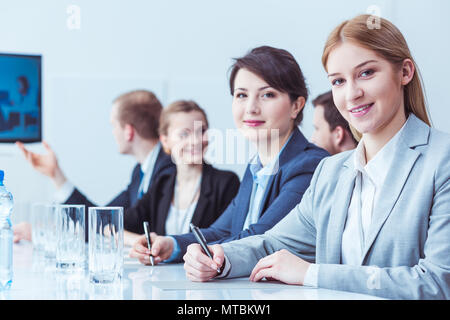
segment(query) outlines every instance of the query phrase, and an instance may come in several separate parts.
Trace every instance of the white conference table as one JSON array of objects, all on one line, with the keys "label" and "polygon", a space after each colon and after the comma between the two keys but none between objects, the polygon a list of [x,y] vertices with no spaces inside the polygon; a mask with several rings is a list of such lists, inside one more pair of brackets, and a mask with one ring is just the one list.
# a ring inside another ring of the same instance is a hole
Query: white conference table
[{"label": "white conference table", "polygon": [[379,298],[371,296],[347,292],[287,285],[279,283],[252,283],[246,278],[233,279],[202,283],[190,282],[186,277],[182,264],[161,264],[154,266],[144,266],[134,259],[128,257],[129,248],[125,248],[126,255],[124,259],[124,273],[121,281],[111,284],[93,284],[89,282],[87,271],[75,272],[68,272],[56,270],[54,261],[50,261],[34,251],[30,242],[22,241],[14,246],[13,253],[14,273],[12,286],[8,291],[0,292],[0,299],[15,300],[131,300],[366,300]]}]

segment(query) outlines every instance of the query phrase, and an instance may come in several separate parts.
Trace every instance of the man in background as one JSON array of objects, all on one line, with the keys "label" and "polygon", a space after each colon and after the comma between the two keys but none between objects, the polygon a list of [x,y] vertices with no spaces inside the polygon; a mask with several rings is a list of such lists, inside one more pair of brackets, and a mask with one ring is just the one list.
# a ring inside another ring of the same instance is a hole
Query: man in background
[{"label": "man in background", "polygon": [[[174,165],[168,155],[164,153],[159,142],[159,136],[158,131],[160,114],[162,110],[162,105],[155,95],[151,92],[143,90],[136,90],[121,95],[113,101],[110,119],[113,135],[118,147],[119,153],[133,156],[138,161],[131,174],[131,180],[127,187],[110,201],[106,206],[120,206],[126,209],[133,206],[149,189],[153,182],[160,175],[174,170]],[[56,202],[67,204],[83,204],[87,207],[98,206],[91,201],[68,180],[59,165],[56,155],[47,143],[43,141],[47,154],[37,154],[26,149],[22,143],[16,142],[17,146],[21,149],[28,162],[38,171],[51,179],[55,185],[57,190],[55,196]],[[22,239],[31,240],[30,225],[25,222],[14,226],[14,241],[17,242]],[[127,242],[131,244],[134,239],[128,238]]]},{"label": "man in background", "polygon": [[356,141],[351,132],[348,122],[342,117],[334,103],[331,91],[325,93],[320,95],[313,100],[314,110],[313,123],[314,131],[310,141],[320,147],[325,149],[332,155],[355,148],[358,142]]}]

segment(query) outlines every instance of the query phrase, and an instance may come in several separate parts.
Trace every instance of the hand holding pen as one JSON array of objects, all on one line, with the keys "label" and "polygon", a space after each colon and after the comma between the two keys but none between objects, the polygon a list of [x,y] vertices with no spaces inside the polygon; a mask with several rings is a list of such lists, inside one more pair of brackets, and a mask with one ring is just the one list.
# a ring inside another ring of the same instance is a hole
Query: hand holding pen
[{"label": "hand holding pen", "polygon": [[217,264],[217,260],[215,263],[214,260],[213,255],[209,249],[206,243],[206,240],[199,228],[195,226],[192,223],[190,224],[191,230],[194,234],[194,235],[201,247],[203,251],[215,264],[210,266],[214,266],[218,274],[222,274],[222,271],[219,264],[219,267],[214,265]]},{"label": "hand holding pen", "polygon": [[151,253],[152,248],[151,247],[150,229],[149,222],[145,221],[144,223],[143,221],[144,230],[147,243],[147,247],[150,252],[150,257],[149,255],[151,265],[154,266],[154,258],[152,254]]},{"label": "hand holding pen", "polygon": [[169,237],[157,235],[156,233],[150,231],[150,223],[147,228],[144,223],[144,233],[146,229],[147,231],[148,239],[146,235],[139,236],[139,238],[135,241],[129,254],[130,257],[138,259],[141,264],[147,265],[151,264],[153,257],[153,264],[155,265],[167,259],[171,256],[173,249],[173,241]]},{"label": "hand holding pen", "polygon": [[[224,251],[221,245],[217,244],[206,247],[207,251],[203,249],[200,243],[194,243],[188,246],[186,253],[183,258],[185,262],[184,267],[186,272],[186,276],[189,280],[198,282],[199,281],[204,282],[217,277],[223,269],[225,265],[225,260]],[[208,257],[208,251],[212,258]],[[198,229],[190,227],[194,230]]]}]

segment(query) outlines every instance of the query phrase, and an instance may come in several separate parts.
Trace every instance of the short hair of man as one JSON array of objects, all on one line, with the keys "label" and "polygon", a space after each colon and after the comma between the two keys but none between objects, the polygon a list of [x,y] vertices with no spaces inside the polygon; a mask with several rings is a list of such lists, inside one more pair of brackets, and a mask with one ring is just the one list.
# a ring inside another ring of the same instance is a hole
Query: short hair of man
[{"label": "short hair of man", "polygon": [[143,139],[158,139],[159,118],[163,108],[161,103],[153,92],[145,90],[137,90],[125,93],[119,96],[112,102],[118,106],[118,119],[121,125],[130,124]]},{"label": "short hair of man", "polygon": [[345,130],[348,132],[352,139],[356,144],[358,143],[355,139],[352,134],[348,123],[343,117],[338,110],[334,103],[332,94],[331,90],[316,97],[312,102],[315,107],[319,106],[323,106],[324,112],[324,117],[329,125],[331,131],[335,129],[337,126],[341,126]]}]

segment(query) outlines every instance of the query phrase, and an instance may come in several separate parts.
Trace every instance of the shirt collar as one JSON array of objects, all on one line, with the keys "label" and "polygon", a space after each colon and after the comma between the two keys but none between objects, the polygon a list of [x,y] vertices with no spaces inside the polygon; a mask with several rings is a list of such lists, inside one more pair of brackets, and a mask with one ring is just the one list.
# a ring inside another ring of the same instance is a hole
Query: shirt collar
[{"label": "shirt collar", "polygon": [[266,186],[269,178],[271,176],[274,163],[273,161],[264,167],[261,162],[258,154],[256,154],[254,158],[252,160],[250,164],[250,171],[252,174],[253,179],[254,183],[256,183],[261,186],[264,187]]},{"label": "shirt collar", "polygon": [[275,158],[269,163],[265,166],[262,165],[260,158],[258,153],[254,156],[250,162],[250,170],[252,174],[254,182],[255,182],[265,187],[270,177],[278,172],[279,166],[279,158],[284,149],[289,142],[293,135],[292,132],[289,137]]},{"label": "shirt collar", "polygon": [[149,153],[142,164],[141,165],[141,171],[142,171],[144,175],[151,169],[153,168],[156,161],[157,156],[161,148],[161,144],[158,142],[154,148]]},{"label": "shirt collar", "polygon": [[355,170],[359,171],[363,174],[367,175],[373,182],[377,186],[381,186],[386,178],[389,168],[391,167],[397,145],[400,139],[402,133],[409,119],[408,119],[402,127],[383,147],[367,164],[365,156],[365,151],[364,138],[362,138],[356,148],[354,155],[354,166]]}]

